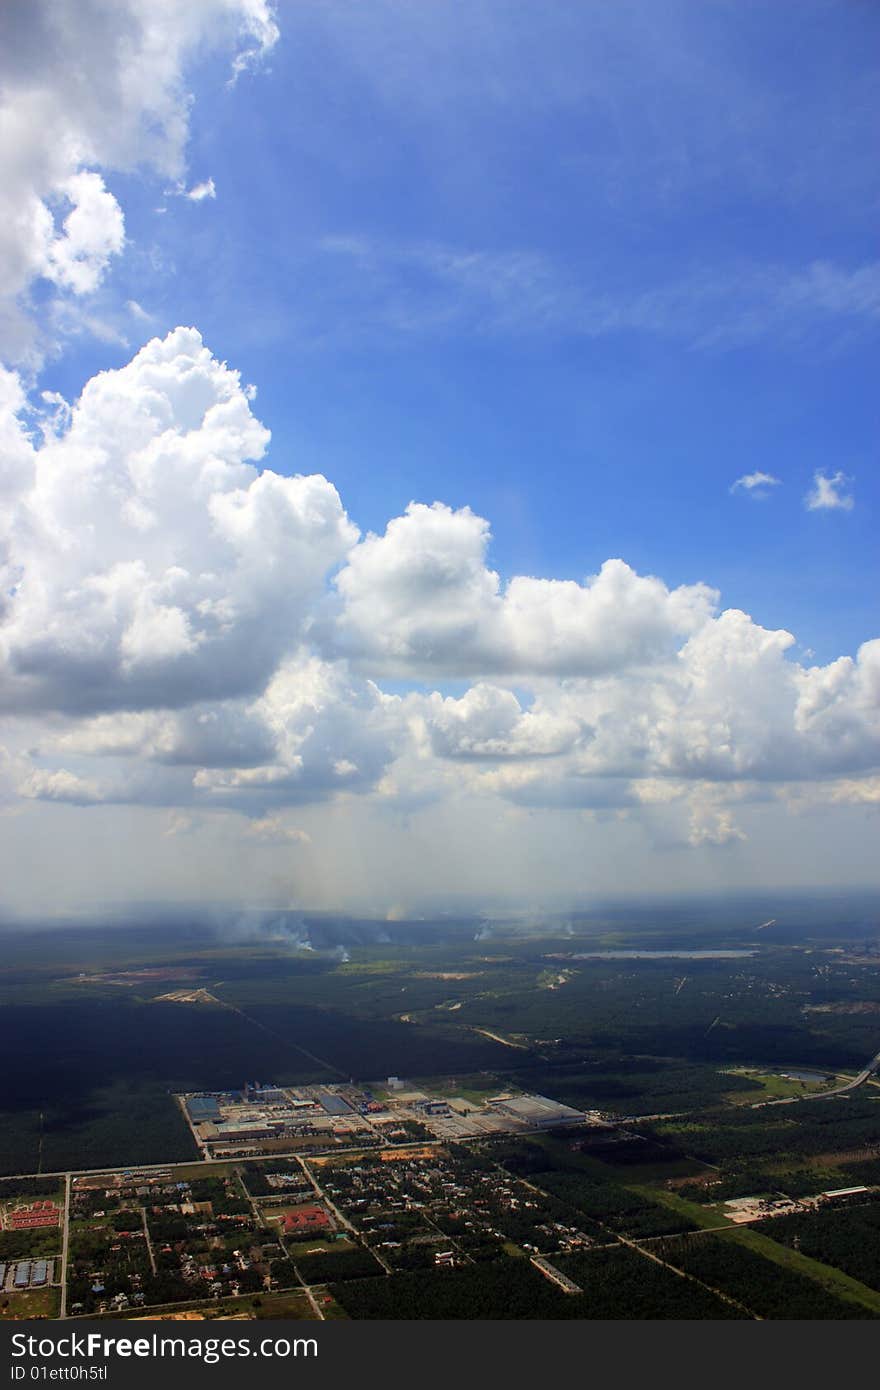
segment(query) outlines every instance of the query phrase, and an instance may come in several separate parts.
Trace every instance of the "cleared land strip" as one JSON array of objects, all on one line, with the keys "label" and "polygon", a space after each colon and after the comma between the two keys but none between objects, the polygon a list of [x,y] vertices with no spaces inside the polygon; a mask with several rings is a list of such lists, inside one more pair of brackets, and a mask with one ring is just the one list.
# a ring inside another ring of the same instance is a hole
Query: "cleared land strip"
[{"label": "cleared land strip", "polygon": [[744,1313],[747,1317],[753,1320],[763,1320],[758,1314],[735,1298],[716,1287],[706,1283],[687,1271],[683,1271],[646,1248],[643,1243],[617,1234],[620,1243],[634,1250],[643,1256],[664,1267],[674,1274],[696,1284],[722,1301]]},{"label": "cleared land strip", "polygon": [[[640,1242],[622,1235],[618,1232],[613,1230],[595,1216],[589,1219],[612,1238],[612,1242],[626,1246],[646,1258],[666,1268],[679,1277],[697,1285],[729,1305],[734,1306],[752,1320],[762,1320],[760,1316],[731,1296],[716,1288],[705,1283],[690,1273],[677,1268],[645,1248]],[[520,1176],[519,1181],[526,1187],[545,1198],[550,1195],[537,1185]],[[496,1168],[507,1176],[507,1171],[499,1164],[495,1164]]]},{"label": "cleared land strip", "polygon": [[472,1026],[472,1031],[500,1044],[510,1048],[529,1051],[529,1047],[525,1044],[513,1041],[487,1029],[475,1026]]},{"label": "cleared land strip", "polygon": [[723,1234],[721,1239],[728,1239],[753,1250],[774,1263],[811,1278],[828,1292],[847,1301],[856,1303],[868,1309],[875,1314],[880,1314],[880,1293],[835,1267],[823,1263],[749,1228],[740,1226]]},{"label": "cleared land strip", "polygon": [[810,1278],[831,1294],[869,1309],[873,1314],[880,1314],[880,1293],[835,1267],[825,1264],[774,1240],[769,1236],[743,1225],[731,1222],[715,1209],[707,1209],[669,1192],[643,1187],[631,1187],[631,1191],[647,1196],[694,1221],[705,1231],[716,1228],[720,1219],[723,1229],[718,1232],[721,1239],[730,1240],[747,1248],[776,1264]]},{"label": "cleared land strip", "polygon": [[286,1047],[292,1048],[323,1069],[347,1082],[350,1078],[348,1073],[337,1067],[333,1064],[311,1052],[299,1044],[292,1041],[230,1003],[225,1003],[224,1006]]},{"label": "cleared land strip", "polygon": [[705,1207],[682,1198],[675,1193],[645,1185],[627,1184],[625,1189],[645,1199],[659,1203],[681,1216],[690,1220],[702,1229],[737,1229],[736,1225],[717,1206]]}]

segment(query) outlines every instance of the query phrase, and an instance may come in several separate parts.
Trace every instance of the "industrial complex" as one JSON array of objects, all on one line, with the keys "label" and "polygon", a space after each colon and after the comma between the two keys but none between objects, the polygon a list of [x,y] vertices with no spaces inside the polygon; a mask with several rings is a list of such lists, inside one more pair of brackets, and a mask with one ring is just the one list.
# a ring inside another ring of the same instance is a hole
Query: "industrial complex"
[{"label": "industrial complex", "polygon": [[[370,1282],[419,1273],[459,1281],[477,1266],[495,1270],[506,1258],[538,1275],[570,1305],[590,1295],[584,1259],[603,1261],[607,1250],[625,1246],[662,1267],[655,1242],[681,1230],[681,1217],[625,1184],[611,1188],[608,1153],[634,1171],[622,1150],[648,1141],[595,1111],[579,1110],[542,1095],[513,1089],[481,1092],[448,1078],[428,1081],[389,1076],[380,1082],[290,1086],[247,1081],[238,1088],[180,1094],[175,1099],[199,1148],[200,1160],[162,1165],[27,1176],[8,1180],[0,1206],[5,1255],[0,1266],[3,1317],[88,1317],[197,1316],[249,1316],[269,1298],[298,1308],[298,1316],[331,1317],[333,1300],[366,1297]],[[731,1227],[867,1202],[874,1189],[856,1184],[801,1197],[777,1192],[726,1200],[718,1222]]]},{"label": "industrial complex", "polygon": [[214,1159],[371,1145],[426,1138],[460,1140],[589,1123],[599,1125],[604,1123],[599,1113],[577,1110],[536,1094],[503,1093],[479,1102],[410,1087],[396,1075],[380,1086],[331,1085],[288,1087],[247,1083],[239,1090],[185,1094],[177,1097],[203,1156]]}]

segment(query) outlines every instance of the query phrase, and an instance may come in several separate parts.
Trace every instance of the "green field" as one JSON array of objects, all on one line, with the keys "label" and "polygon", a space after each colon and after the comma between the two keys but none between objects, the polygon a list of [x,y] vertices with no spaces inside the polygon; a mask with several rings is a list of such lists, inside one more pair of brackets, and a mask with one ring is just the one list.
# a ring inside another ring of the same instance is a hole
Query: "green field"
[{"label": "green field", "polygon": [[47,1287],[40,1289],[27,1290],[17,1293],[3,1293],[0,1297],[0,1319],[5,1320],[48,1319],[57,1319],[60,1309],[60,1289],[53,1287]]}]

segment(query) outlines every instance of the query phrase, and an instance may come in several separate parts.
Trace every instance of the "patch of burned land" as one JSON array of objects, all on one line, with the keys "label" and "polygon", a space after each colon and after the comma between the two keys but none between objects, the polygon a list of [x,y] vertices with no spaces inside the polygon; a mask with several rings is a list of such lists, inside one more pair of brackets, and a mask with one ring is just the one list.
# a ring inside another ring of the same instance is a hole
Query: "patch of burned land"
[{"label": "patch of burned land", "polygon": [[719,1182],[718,1170],[709,1169],[705,1171],[664,1178],[665,1186],[671,1189],[687,1186],[708,1187]]},{"label": "patch of burned land", "polygon": [[849,1164],[870,1162],[880,1158],[880,1148],[876,1143],[859,1148],[854,1148],[823,1153],[814,1156],[810,1161],[814,1166],[836,1168]]},{"label": "patch of burned land", "polygon": [[196,967],[169,966],[167,967],[152,967],[132,970],[85,972],[63,978],[65,983],[72,983],[114,985],[133,987],[138,984],[196,980],[205,973]]},{"label": "patch of burned land", "polygon": [[872,1000],[841,1000],[806,1006],[803,1012],[834,1015],[867,1015],[880,1014],[880,1002]]},{"label": "patch of burned land", "polygon": [[430,979],[442,981],[461,981],[476,978],[487,973],[483,971],[418,971],[414,973],[413,978],[422,979]]},{"label": "patch of burned land", "polygon": [[167,1002],[189,1004],[205,1004],[226,1008],[225,1004],[210,992],[202,988],[175,990],[155,997],[152,1002]]}]

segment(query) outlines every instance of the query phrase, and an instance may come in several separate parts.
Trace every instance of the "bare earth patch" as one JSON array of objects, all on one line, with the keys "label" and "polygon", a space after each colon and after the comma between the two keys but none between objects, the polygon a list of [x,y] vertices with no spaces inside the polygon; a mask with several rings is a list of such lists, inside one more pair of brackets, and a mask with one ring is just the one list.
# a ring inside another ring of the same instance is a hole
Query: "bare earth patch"
[{"label": "bare earth patch", "polygon": [[222,1002],[204,988],[185,990],[176,990],[155,997],[153,1002],[173,1002],[189,1004],[210,1004],[225,1007]]},{"label": "bare earth patch", "polygon": [[465,971],[420,971],[415,973],[414,978],[423,979],[433,979],[443,981],[460,981],[475,978],[486,973],[481,971],[463,972]]},{"label": "bare earth patch", "polygon": [[880,1014],[880,1002],[867,1000],[860,1000],[856,1001],[837,1001],[815,1005],[807,1005],[804,1012],[837,1015],[869,1015]]}]

